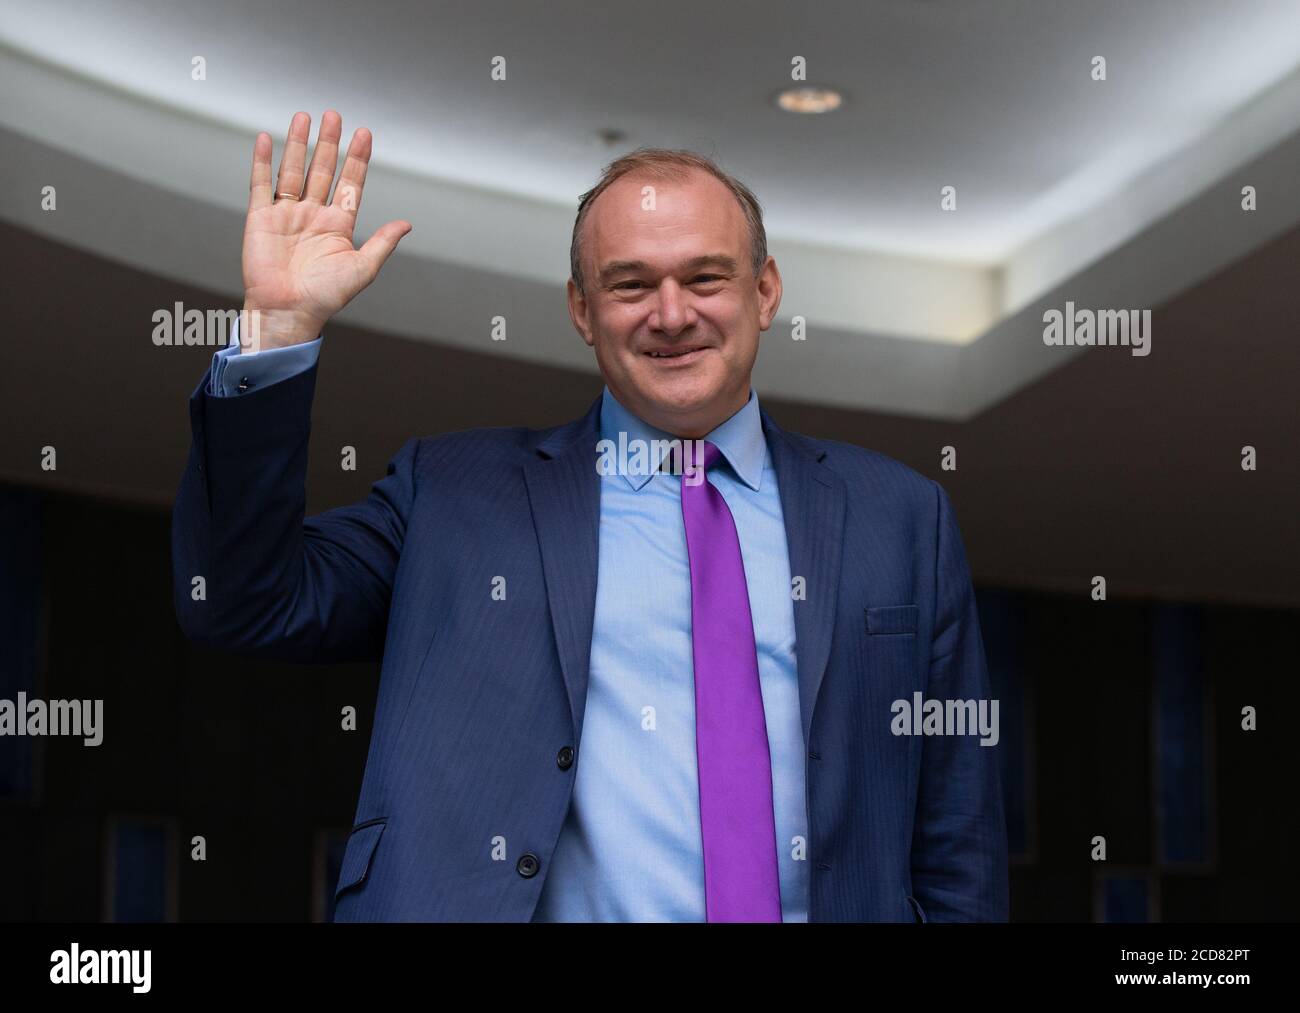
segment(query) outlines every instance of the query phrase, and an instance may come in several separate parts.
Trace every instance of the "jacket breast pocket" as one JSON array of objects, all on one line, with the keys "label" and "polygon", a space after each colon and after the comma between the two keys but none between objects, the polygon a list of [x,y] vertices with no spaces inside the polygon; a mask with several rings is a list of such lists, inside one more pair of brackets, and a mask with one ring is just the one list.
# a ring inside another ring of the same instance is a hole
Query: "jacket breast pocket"
[{"label": "jacket breast pocket", "polygon": [[919,608],[914,604],[870,607],[864,609],[866,633],[870,635],[899,635],[916,634]]},{"label": "jacket breast pocket", "polygon": [[346,890],[362,884],[369,873],[374,853],[387,824],[386,818],[361,824],[353,829],[348,839],[340,869],[339,879],[335,892],[336,899]]}]

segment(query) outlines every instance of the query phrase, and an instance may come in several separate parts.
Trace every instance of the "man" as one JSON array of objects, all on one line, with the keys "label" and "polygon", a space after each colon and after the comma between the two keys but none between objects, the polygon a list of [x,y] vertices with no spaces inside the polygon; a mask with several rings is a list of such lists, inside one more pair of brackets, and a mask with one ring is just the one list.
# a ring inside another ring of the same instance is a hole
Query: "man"
[{"label": "man", "polygon": [[898,735],[897,701],[987,701],[989,690],[967,562],[949,501],[939,485],[881,454],[783,432],[761,408],[749,382],[759,340],[778,310],[782,285],[754,195],[707,160],[684,152],[640,151],[615,162],[582,201],[574,228],[568,302],[575,327],[594,351],[606,388],[583,417],[553,430],[483,429],[407,441],[364,502],[304,519],[306,447],[323,324],[371,281],[411,224],[391,221],[357,251],[351,238],[371,148],[369,132],[357,130],[331,199],[342,120],[328,111],[305,173],[310,117],[295,115],[274,189],[269,135],[256,139],[244,246],[245,310],[261,322],[256,348],[222,350],[190,399],[194,442],[173,514],[174,583],[178,619],[189,638],[215,649],[300,661],[383,659],[382,675],[363,785],[337,888],[337,920],[937,921],[1006,919],[1006,842],[996,754],[973,735]]}]

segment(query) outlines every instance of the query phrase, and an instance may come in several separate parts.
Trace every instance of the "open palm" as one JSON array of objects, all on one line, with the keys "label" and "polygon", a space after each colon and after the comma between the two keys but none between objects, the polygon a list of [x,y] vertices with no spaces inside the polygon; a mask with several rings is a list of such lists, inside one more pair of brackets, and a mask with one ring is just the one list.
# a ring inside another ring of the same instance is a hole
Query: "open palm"
[{"label": "open palm", "polygon": [[372,282],[411,224],[400,220],[384,224],[360,249],[355,249],[353,236],[371,150],[371,134],[363,128],[354,133],[332,199],[330,193],[337,164],[342,122],[338,113],[331,110],[324,113],[310,167],[305,168],[310,116],[301,112],[293,116],[275,187],[271,181],[271,138],[260,133],[255,143],[242,257],[246,309],[261,312],[263,348],[314,340],[324,323]]}]

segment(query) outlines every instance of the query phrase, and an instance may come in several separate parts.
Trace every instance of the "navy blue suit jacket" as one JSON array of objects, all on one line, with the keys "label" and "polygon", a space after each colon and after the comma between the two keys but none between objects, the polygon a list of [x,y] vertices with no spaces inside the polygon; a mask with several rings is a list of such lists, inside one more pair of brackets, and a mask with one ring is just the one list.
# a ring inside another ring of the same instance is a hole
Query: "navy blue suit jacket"
[{"label": "navy blue suit jacket", "polygon": [[[530,920],[538,900],[582,759],[582,729],[596,589],[600,479],[595,466],[599,397],[583,418],[553,429],[491,428],[410,439],[363,502],[304,517],[307,449],[316,367],[240,397],[210,397],[205,376],[190,399],[193,443],[173,511],[174,607],[185,635],[210,649],[299,662],[382,660],[382,674],[362,788],[337,887],[336,920]],[[1007,913],[1006,837],[996,749],[980,745],[976,736],[894,736],[892,702],[914,698],[987,699],[990,694],[968,566],[950,502],[940,486],[896,461],[858,447],[783,432],[764,411],[762,419],[780,487],[792,575],[806,579],[806,598],[794,602],[802,727],[806,746],[811,921],[1005,920]],[[506,601],[490,594],[496,576],[508,578]],[[206,579],[202,601],[191,593],[197,575]],[[489,859],[499,838],[510,860]]]}]

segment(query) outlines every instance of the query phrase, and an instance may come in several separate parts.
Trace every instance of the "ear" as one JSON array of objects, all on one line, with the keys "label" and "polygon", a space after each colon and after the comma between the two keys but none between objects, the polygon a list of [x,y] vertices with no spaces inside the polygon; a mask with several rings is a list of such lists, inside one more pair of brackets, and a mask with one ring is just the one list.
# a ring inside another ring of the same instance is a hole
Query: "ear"
[{"label": "ear", "polygon": [[769,255],[757,280],[759,299],[759,319],[760,331],[768,330],[778,311],[783,292],[782,280],[774,258]]},{"label": "ear", "polygon": [[594,347],[594,335],[589,319],[590,308],[586,299],[578,289],[574,281],[571,277],[567,283],[567,304],[570,317],[575,328],[589,347]]}]

